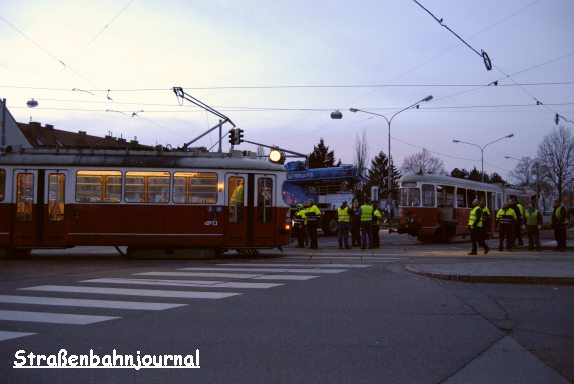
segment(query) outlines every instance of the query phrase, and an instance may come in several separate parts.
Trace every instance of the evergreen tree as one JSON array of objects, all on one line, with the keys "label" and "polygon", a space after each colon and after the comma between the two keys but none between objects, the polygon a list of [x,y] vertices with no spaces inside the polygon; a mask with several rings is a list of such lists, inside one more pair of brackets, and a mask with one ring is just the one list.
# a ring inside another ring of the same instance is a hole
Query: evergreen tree
[{"label": "evergreen tree", "polygon": [[475,166],[469,173],[468,179],[471,180],[480,182],[482,178],[480,177],[482,176],[480,170],[479,172]]},{"label": "evergreen tree", "polygon": [[451,171],[450,176],[452,177],[464,179],[468,179],[469,175],[469,171],[463,168],[462,169],[456,168],[455,168]]},{"label": "evergreen tree", "polygon": [[[363,189],[363,195],[370,196],[371,187],[378,186],[382,195],[381,197],[386,197],[388,192],[387,184],[388,182],[388,159],[382,151],[371,161],[371,167],[368,169],[367,174],[368,181]],[[391,174],[393,193],[393,198],[396,198],[399,185],[398,186],[398,181],[402,175],[393,163]]]},{"label": "evergreen tree", "polygon": [[506,183],[502,176],[495,172],[488,177],[488,183],[497,184],[499,184]]},{"label": "evergreen tree", "polygon": [[319,144],[314,146],[314,150],[309,156],[309,168],[325,168],[337,166],[342,165],[340,159],[336,165],[335,160],[334,150],[329,151],[329,147],[325,145],[323,137],[321,138]]}]

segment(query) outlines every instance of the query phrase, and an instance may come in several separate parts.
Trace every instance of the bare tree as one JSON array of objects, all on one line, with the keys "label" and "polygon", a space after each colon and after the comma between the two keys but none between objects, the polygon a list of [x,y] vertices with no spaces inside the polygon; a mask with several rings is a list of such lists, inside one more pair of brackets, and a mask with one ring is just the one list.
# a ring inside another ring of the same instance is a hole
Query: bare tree
[{"label": "bare tree", "polygon": [[509,174],[516,182],[517,185],[523,186],[530,187],[534,185],[536,181],[537,171],[536,173],[537,162],[529,156],[523,156],[513,170]]},{"label": "bare tree", "polygon": [[421,171],[426,174],[446,174],[443,161],[439,158],[434,156],[427,150],[424,147],[422,151],[406,157],[403,162],[401,169],[402,169],[403,173],[417,173]]},{"label": "bare tree", "polygon": [[545,175],[556,190],[558,197],[561,201],[565,190],[574,180],[574,138],[570,130],[561,126],[556,130],[554,130],[545,136],[539,145],[537,155],[539,164]]},{"label": "bare tree", "polygon": [[361,136],[357,135],[355,141],[354,165],[358,167],[360,171],[364,174],[366,167],[367,160],[368,154],[368,147],[367,143],[366,130],[363,130]]}]

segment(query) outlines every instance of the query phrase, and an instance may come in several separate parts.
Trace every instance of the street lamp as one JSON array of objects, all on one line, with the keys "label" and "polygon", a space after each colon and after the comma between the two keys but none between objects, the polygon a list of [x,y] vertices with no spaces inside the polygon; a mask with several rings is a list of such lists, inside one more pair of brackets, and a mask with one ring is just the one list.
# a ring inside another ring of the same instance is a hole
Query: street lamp
[{"label": "street lamp", "polygon": [[451,140],[455,143],[461,143],[478,147],[481,151],[481,181],[484,182],[484,149],[488,146],[501,140],[508,138],[512,138],[515,134],[510,134],[503,137],[488,143],[483,146],[482,147],[476,144],[458,140],[455,140],[457,139]]},{"label": "street lamp", "polygon": [[378,116],[384,118],[388,125],[388,167],[387,204],[389,227],[389,234],[391,230],[390,220],[392,208],[392,197],[391,199],[392,191],[392,169],[391,146],[391,125],[393,118],[402,112],[415,107],[418,109],[420,103],[424,102],[428,102],[432,100],[434,96],[430,95],[412,104],[407,107],[400,110],[391,116],[390,119],[385,116],[381,114],[376,113],[355,108],[350,108],[350,111],[354,113],[359,112]]}]

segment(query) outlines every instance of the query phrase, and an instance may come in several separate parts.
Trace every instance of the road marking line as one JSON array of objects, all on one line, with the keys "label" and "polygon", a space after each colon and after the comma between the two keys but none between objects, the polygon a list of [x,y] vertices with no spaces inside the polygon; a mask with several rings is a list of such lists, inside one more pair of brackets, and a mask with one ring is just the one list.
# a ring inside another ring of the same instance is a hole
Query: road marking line
[{"label": "road marking line", "polygon": [[306,280],[318,277],[320,276],[302,275],[273,275],[251,274],[242,274],[220,273],[185,272],[147,272],[143,273],[137,273],[133,275],[154,276],[186,277],[220,277],[238,279],[246,279],[269,280]]},{"label": "road marking line", "polygon": [[221,278],[248,279],[260,276],[260,274],[242,274],[220,273],[194,272],[150,272],[145,272],[132,274],[139,276],[161,276],[184,277],[202,277]]},{"label": "road marking line", "polygon": [[188,305],[186,304],[158,303],[146,302],[117,301],[105,300],[78,299],[68,298],[41,297],[25,296],[0,295],[0,302],[3,303],[28,304],[62,306],[84,307],[101,308],[107,308],[133,310],[163,310]]},{"label": "road marking line", "polygon": [[164,297],[198,299],[219,299],[242,294],[240,293],[201,292],[195,291],[183,291],[161,290],[153,290],[139,289],[96,287],[73,286],[43,285],[45,286],[28,287],[19,289],[26,290],[31,290],[57,292],[81,293],[92,294],[107,294],[116,295],[139,296]]},{"label": "road marking line", "polygon": [[221,267],[192,267],[190,268],[184,268],[178,269],[184,271],[234,271],[245,272],[252,272],[275,273],[307,273],[330,274],[335,274],[348,271],[344,269],[300,269],[278,268],[243,268],[239,267],[237,268],[233,267],[229,268]]},{"label": "road marking line", "polygon": [[0,341],[8,340],[27,336],[34,335],[36,334],[34,333],[18,332],[4,331],[0,331]]},{"label": "road marking line", "polygon": [[361,264],[317,264],[305,263],[301,264],[291,263],[263,263],[247,262],[245,263],[234,263],[216,264],[222,266],[240,266],[249,267],[253,266],[260,267],[295,267],[318,268],[365,268],[373,265]]},{"label": "road marking line", "polygon": [[117,319],[120,317],[104,316],[84,315],[60,313],[33,312],[29,311],[22,311],[0,310],[0,320],[10,321],[33,322],[45,323],[64,324],[70,324],[85,325],[110,320]]},{"label": "road marking line", "polygon": [[85,280],[81,282],[98,283],[121,284],[157,285],[170,286],[216,288],[252,289],[265,289],[284,285],[279,283],[260,283],[238,282],[213,281],[185,280],[172,280],[150,279],[115,278],[101,278],[99,279]]}]

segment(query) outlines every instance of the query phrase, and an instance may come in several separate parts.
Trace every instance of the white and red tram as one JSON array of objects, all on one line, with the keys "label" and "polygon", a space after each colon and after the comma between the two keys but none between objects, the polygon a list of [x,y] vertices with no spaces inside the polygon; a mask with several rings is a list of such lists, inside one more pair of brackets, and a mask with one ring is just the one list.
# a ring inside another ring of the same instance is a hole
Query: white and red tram
[{"label": "white and red tram", "polygon": [[398,232],[416,236],[418,240],[425,242],[434,241],[448,242],[469,235],[468,222],[473,200],[477,198],[485,202],[491,213],[491,219],[490,228],[494,228],[494,221],[496,213],[509,198],[515,198],[526,207],[528,202],[536,196],[532,191],[450,177],[441,175],[428,174],[411,174],[401,178],[399,182],[400,187],[399,210],[399,225]]},{"label": "white and red tram", "polygon": [[284,166],[254,158],[256,154],[233,151],[229,153],[75,149],[35,149],[31,148],[12,150],[0,151],[0,253],[15,254],[35,248],[54,248],[93,245],[128,246],[128,250],[157,248],[166,250],[183,249],[237,250],[280,247],[289,243],[288,207],[281,196],[282,185],[286,177]]}]

